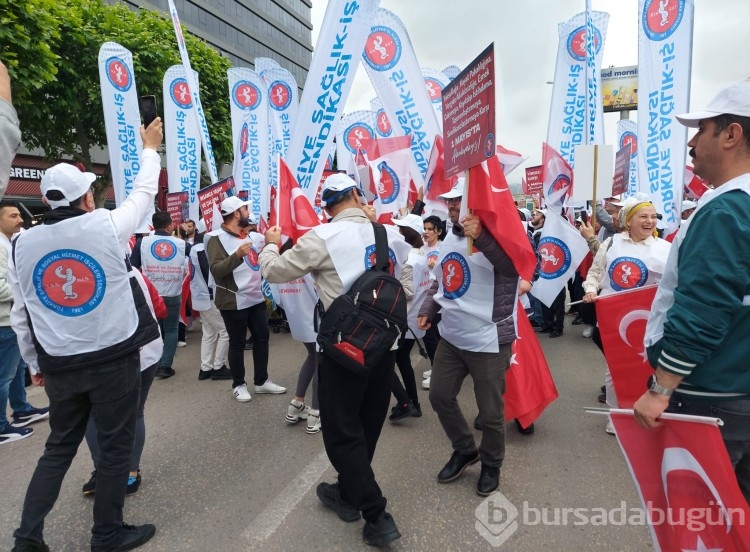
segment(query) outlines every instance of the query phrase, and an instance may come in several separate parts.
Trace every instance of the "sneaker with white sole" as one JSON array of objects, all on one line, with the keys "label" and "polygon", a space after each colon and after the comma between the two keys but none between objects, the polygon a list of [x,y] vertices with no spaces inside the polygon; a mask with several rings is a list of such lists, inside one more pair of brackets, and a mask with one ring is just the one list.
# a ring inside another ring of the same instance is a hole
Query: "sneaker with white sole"
[{"label": "sneaker with white sole", "polygon": [[20,440],[30,436],[34,433],[32,428],[23,428],[15,427],[9,424],[2,430],[0,430],[0,445],[11,442]]},{"label": "sneaker with white sole", "polygon": [[11,424],[13,427],[20,428],[35,422],[49,418],[49,407],[43,408],[33,408],[28,411],[19,413],[13,413],[13,421]]},{"label": "sneaker with white sole", "polygon": [[321,431],[321,425],[320,418],[318,410],[309,409],[307,419],[307,423],[306,432],[309,434],[315,434]]},{"label": "sneaker with white sole", "polygon": [[298,421],[307,419],[310,408],[305,405],[304,403],[292,400],[288,408],[285,418],[288,424],[296,424]]},{"label": "sneaker with white sole", "polygon": [[430,370],[424,371],[423,374],[423,379],[429,379],[431,376],[431,368]]},{"label": "sneaker with white sole", "polygon": [[265,383],[259,386],[255,384],[255,394],[284,394],[287,390],[286,388],[278,385],[273,382],[268,378]]},{"label": "sneaker with white sole", "polygon": [[592,325],[585,325],[584,330],[583,328],[582,336],[585,338],[591,338],[593,335],[594,330],[594,326]]},{"label": "sneaker with white sole", "polygon": [[423,389],[429,390],[430,388],[430,377],[427,378],[423,380],[421,385]]},{"label": "sneaker with white sole", "polygon": [[242,384],[232,389],[232,391],[234,396],[237,401],[242,402],[249,402],[252,398],[247,388],[247,384]]},{"label": "sneaker with white sole", "polygon": [[608,421],[606,426],[605,428],[605,432],[608,434],[612,435],[616,435],[615,430],[611,422],[612,421]]},{"label": "sneaker with white sole", "polygon": [[177,343],[177,347],[183,348],[181,347],[186,347],[186,345],[187,345],[185,341],[178,341]]}]

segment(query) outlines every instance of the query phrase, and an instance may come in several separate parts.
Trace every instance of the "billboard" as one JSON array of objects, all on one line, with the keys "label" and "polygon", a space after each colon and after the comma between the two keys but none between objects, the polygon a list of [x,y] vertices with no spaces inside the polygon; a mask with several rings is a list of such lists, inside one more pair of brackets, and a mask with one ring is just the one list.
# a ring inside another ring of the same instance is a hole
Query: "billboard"
[{"label": "billboard", "polygon": [[603,100],[603,111],[606,112],[633,110],[637,109],[638,91],[638,66],[626,66],[624,67],[611,67],[601,70],[601,84]]}]

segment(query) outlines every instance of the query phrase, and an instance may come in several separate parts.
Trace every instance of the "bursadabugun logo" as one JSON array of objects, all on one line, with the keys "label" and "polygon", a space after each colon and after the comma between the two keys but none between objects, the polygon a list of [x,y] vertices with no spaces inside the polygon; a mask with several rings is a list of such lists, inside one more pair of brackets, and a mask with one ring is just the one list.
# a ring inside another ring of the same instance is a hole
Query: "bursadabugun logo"
[{"label": "bursadabugun logo", "polygon": [[518,529],[518,510],[500,491],[493,493],[480,503],[475,512],[476,519],[475,528],[480,535],[493,547],[498,548],[509,539]]}]

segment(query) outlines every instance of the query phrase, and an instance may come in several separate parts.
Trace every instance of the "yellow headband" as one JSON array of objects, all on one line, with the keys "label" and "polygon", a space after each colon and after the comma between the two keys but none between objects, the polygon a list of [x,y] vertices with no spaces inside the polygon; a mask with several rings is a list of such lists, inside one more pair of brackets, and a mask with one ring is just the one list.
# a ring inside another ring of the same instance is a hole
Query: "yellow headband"
[{"label": "yellow headband", "polygon": [[626,223],[630,220],[637,210],[645,206],[652,206],[653,208],[653,203],[650,201],[643,201],[645,202],[640,202],[636,204],[629,210],[625,220]]}]

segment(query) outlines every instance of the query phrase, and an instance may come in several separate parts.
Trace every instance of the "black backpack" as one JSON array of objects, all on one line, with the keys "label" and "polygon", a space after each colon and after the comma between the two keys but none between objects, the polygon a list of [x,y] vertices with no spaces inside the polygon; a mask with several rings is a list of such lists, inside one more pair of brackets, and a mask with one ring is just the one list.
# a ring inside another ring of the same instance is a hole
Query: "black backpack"
[{"label": "black backpack", "polygon": [[323,310],[322,303],[318,302],[318,314],[321,318],[317,336],[317,342],[322,352],[332,360],[354,373],[366,375],[379,363],[392,346],[403,330],[407,328],[407,313],[405,292],[400,282],[389,273],[389,262],[388,245],[385,228],[380,224],[372,223],[375,235],[376,263],[355,281],[347,292],[334,300],[327,311]]}]

